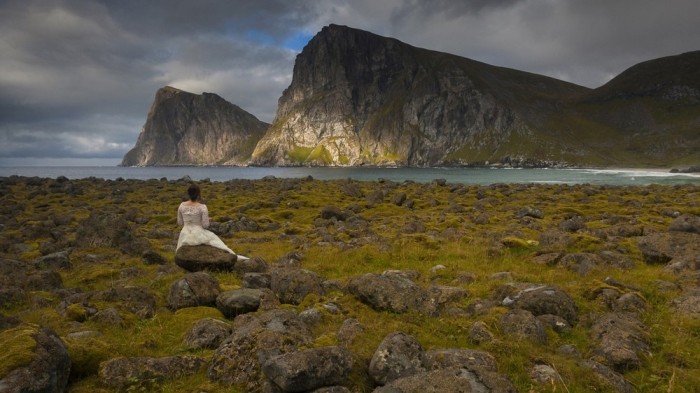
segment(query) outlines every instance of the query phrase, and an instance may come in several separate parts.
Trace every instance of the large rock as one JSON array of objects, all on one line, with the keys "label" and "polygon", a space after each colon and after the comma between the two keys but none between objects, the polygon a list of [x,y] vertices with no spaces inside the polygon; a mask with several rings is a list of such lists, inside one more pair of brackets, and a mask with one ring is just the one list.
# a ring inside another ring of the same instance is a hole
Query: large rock
[{"label": "large rock", "polygon": [[591,329],[591,334],[595,342],[592,352],[592,359],[608,366],[617,371],[622,372],[639,369],[642,365],[642,361],[650,354],[651,340],[649,330],[644,324],[628,313],[608,313],[595,321]]},{"label": "large rock", "polygon": [[521,309],[513,309],[504,314],[499,321],[501,329],[504,333],[518,339],[526,339],[541,344],[546,344],[548,340],[545,328],[541,321],[539,320],[529,311]]},{"label": "large rock", "polygon": [[233,318],[239,315],[256,311],[260,306],[264,293],[262,289],[257,289],[243,288],[245,289],[240,289],[222,292],[216,299],[216,307],[228,318]]},{"label": "large rock", "polygon": [[530,311],[533,315],[538,316],[548,314],[559,316],[567,321],[570,325],[574,325],[578,319],[578,308],[572,297],[562,290],[556,287],[542,285],[522,290],[515,294],[510,296],[503,300],[504,305]]},{"label": "large rock", "polygon": [[428,292],[405,275],[394,272],[387,272],[381,275],[370,273],[352,278],[347,285],[348,292],[355,296],[362,302],[379,311],[388,311],[402,313],[409,311],[417,311],[432,315],[436,310],[436,306]]},{"label": "large rock", "polygon": [[283,354],[272,358],[265,362],[263,369],[265,375],[285,392],[303,392],[326,386],[340,385],[344,382],[352,368],[352,358],[349,351],[341,347],[322,347]]},{"label": "large rock", "polygon": [[292,310],[276,309],[258,315],[244,314],[237,317],[233,323],[233,334],[217,349],[212,358],[208,370],[209,378],[226,385],[241,384],[245,387],[246,391],[260,391],[268,381],[262,371],[262,365],[272,358],[283,354],[297,351],[302,347],[308,347],[312,345],[313,339],[310,331],[306,324],[301,321]]},{"label": "large rock", "polygon": [[323,279],[317,274],[308,270],[291,267],[274,269],[271,274],[271,289],[277,296],[281,303],[292,304],[299,304],[309,294],[323,294],[324,290],[322,285]]},{"label": "large rock", "polygon": [[51,330],[31,325],[21,325],[0,332],[0,344],[3,354],[13,354],[5,359],[0,366],[0,392],[63,392],[67,385],[71,367],[71,361],[67,350],[61,339]]},{"label": "large rock", "polygon": [[235,105],[212,93],[193,94],[172,87],[166,86],[157,91],[144,126],[133,149],[126,153],[122,161],[122,166],[146,166],[183,164],[196,165],[219,164],[239,165],[247,162],[256,143],[269,126]]},{"label": "large rock", "polygon": [[612,391],[619,393],[637,393],[637,390],[633,384],[627,380],[620,374],[608,367],[602,364],[592,360],[583,360],[580,364],[584,367],[589,369],[601,380],[612,389]]},{"label": "large rock", "polygon": [[187,355],[185,356],[175,356],[159,358],[139,357],[118,358],[106,361],[99,365],[99,377],[101,382],[110,387],[118,389],[124,389],[132,385],[138,385],[142,383],[152,383],[155,381],[163,381],[197,373],[201,369],[205,366],[206,360],[200,357]]},{"label": "large rock", "polygon": [[229,323],[219,320],[211,318],[206,318],[197,321],[188,331],[183,340],[183,344],[189,348],[196,349],[215,349],[227,338],[232,334],[232,328]]},{"label": "large rock", "polygon": [[206,270],[213,271],[233,271],[237,260],[237,256],[226,251],[218,248],[206,245],[198,245],[194,246],[181,246],[177,251],[175,257],[175,263],[182,268],[191,272],[202,271]]},{"label": "large rock", "polygon": [[465,369],[455,368],[447,368],[421,372],[393,380],[386,385],[375,389],[372,393],[470,393],[474,392],[470,383],[474,379],[469,371]]},{"label": "large rock", "polygon": [[196,272],[194,273],[188,273],[185,277],[174,282],[171,286],[168,296],[168,304],[171,309],[175,310],[186,307],[209,306],[215,305],[217,297],[221,292],[219,283],[216,278],[205,272]]},{"label": "large rock", "polygon": [[669,231],[686,232],[698,234],[700,235],[700,216],[696,215],[688,214],[684,214],[673,220],[669,227]]},{"label": "large rock", "polygon": [[497,371],[497,363],[495,358],[487,352],[478,350],[468,349],[435,349],[426,352],[426,368],[431,369],[441,369],[454,367],[459,368],[465,368],[470,370]]},{"label": "large rock", "polygon": [[660,233],[656,233],[643,237],[638,240],[638,246],[646,263],[651,264],[666,264],[676,259],[690,262],[695,265],[696,269],[700,266],[700,234],[688,232],[679,232]]},{"label": "large rock", "polygon": [[390,334],[382,341],[372,357],[370,362],[368,371],[371,378],[379,385],[384,385],[396,379],[422,372],[426,370],[426,358],[425,353],[421,345],[414,337],[401,332],[395,332]]},{"label": "large rock", "polygon": [[688,291],[672,301],[671,303],[672,307],[680,313],[688,316],[696,318],[700,318],[700,288],[695,288]]}]

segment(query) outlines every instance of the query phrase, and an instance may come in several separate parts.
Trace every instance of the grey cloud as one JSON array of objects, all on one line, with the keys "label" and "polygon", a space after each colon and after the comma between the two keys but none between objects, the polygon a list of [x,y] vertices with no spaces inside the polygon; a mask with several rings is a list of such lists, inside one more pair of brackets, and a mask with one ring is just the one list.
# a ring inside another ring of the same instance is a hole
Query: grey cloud
[{"label": "grey cloud", "polygon": [[121,158],[126,150],[132,147],[138,132],[134,132],[138,126],[133,119],[119,116],[90,116],[69,121],[47,121],[16,125],[5,132],[0,132],[0,157],[16,157],[20,158],[33,157],[37,158],[52,157],[102,158]]},{"label": "grey cloud", "polygon": [[[700,12],[698,0],[589,0],[296,0],[209,0],[205,3],[188,0],[42,0],[0,1],[0,156],[121,157],[135,142],[157,89],[168,84],[194,93],[213,92],[268,122],[273,119],[278,98],[291,81],[295,51],[282,46],[292,35],[313,34],[329,23],[343,24],[392,37],[417,46],[448,52],[496,65],[540,73],[592,87],[599,86],[629,66],[644,60],[700,49],[700,29],[696,20]],[[96,141],[94,149],[85,146],[86,137]]]}]

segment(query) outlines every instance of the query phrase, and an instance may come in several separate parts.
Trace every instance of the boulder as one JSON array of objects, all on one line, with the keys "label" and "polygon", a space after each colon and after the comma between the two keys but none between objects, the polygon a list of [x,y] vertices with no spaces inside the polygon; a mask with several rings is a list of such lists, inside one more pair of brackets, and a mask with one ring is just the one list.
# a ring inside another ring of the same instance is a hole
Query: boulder
[{"label": "boulder", "polygon": [[[142,357],[128,357],[112,359],[104,362],[100,364],[98,376],[101,382],[110,387],[118,389],[124,389],[132,385],[147,384],[151,384],[155,381],[165,381],[188,375],[196,374],[206,363],[206,359],[196,356],[187,356],[175,356],[158,358]],[[148,388],[148,385],[141,387]]]},{"label": "boulder", "polygon": [[637,390],[634,385],[627,380],[620,374],[608,367],[602,364],[592,360],[584,360],[580,362],[581,366],[592,370],[595,375],[612,389],[612,391],[619,393],[637,393]]},{"label": "boulder", "polygon": [[353,318],[348,319],[344,320],[338,331],[336,335],[337,340],[340,345],[350,345],[357,336],[364,331],[364,327],[357,319]]},{"label": "boulder", "polygon": [[353,360],[349,351],[341,347],[332,346],[328,347],[316,348],[295,352],[291,352],[270,358],[263,364],[263,371],[266,377],[285,392],[303,392],[323,387],[343,384],[352,369]]},{"label": "boulder", "polygon": [[472,393],[470,373],[467,369],[450,368],[427,371],[422,371],[418,373],[396,379],[381,387],[376,388],[372,393]]},{"label": "boulder", "polygon": [[221,249],[207,245],[196,245],[194,246],[181,246],[177,251],[175,257],[175,263],[182,268],[191,272],[204,271],[204,270],[215,271],[233,271],[237,260],[237,256]]},{"label": "boulder", "polygon": [[269,267],[266,261],[260,257],[251,257],[253,258],[236,260],[234,267],[234,271],[239,275],[244,275],[248,273],[260,273],[258,274],[268,273]]},{"label": "boulder", "polygon": [[671,306],[680,313],[688,316],[696,318],[700,318],[700,289],[694,289],[686,292],[679,297],[671,301]]},{"label": "boulder", "polygon": [[495,337],[488,328],[488,326],[482,321],[477,321],[469,328],[468,335],[469,339],[472,343],[479,344],[493,341]]},{"label": "boulder", "polygon": [[564,319],[571,325],[575,325],[578,319],[578,308],[572,297],[562,290],[556,287],[542,285],[522,290],[510,296],[503,300],[504,305],[529,311],[536,316],[547,314],[555,315]]},{"label": "boulder", "polygon": [[219,283],[216,278],[205,272],[195,272],[193,273],[188,273],[185,277],[174,282],[171,286],[168,296],[168,305],[173,310],[187,307],[208,306],[212,306],[216,304],[216,300],[221,291]]},{"label": "boulder", "polygon": [[487,352],[478,350],[466,349],[434,349],[426,352],[426,368],[432,370],[436,369],[455,368],[464,368],[470,370],[497,371],[497,363],[495,358]]},{"label": "boulder", "polygon": [[244,288],[242,289],[233,290],[223,292],[216,297],[216,307],[228,318],[233,318],[239,315],[256,311],[260,307],[263,294],[263,290],[257,289]]},{"label": "boulder", "polygon": [[394,380],[421,372],[426,371],[426,357],[423,349],[420,344],[414,337],[401,332],[395,332],[390,334],[382,341],[372,357],[370,362],[368,371],[371,378],[379,385],[384,385]]},{"label": "boulder", "polygon": [[452,367],[448,368],[425,371],[397,379],[382,387],[375,389],[374,393],[497,393],[516,393],[517,391],[509,379],[498,373],[486,371],[475,371],[464,368]]},{"label": "boulder", "polygon": [[273,357],[296,351],[301,347],[310,347],[313,342],[312,334],[306,324],[299,320],[294,311],[281,309],[275,309],[263,313],[238,315],[233,323],[233,333],[216,351],[212,357],[208,370],[208,377],[225,385],[242,384],[246,391],[260,391],[267,380],[262,372],[262,365]]},{"label": "boulder", "polygon": [[246,288],[254,288],[258,289],[269,288],[271,287],[271,275],[267,273],[259,273],[251,272],[243,274],[242,281],[242,286]]},{"label": "boulder", "polygon": [[348,292],[356,297],[362,302],[379,311],[387,311],[401,313],[409,311],[418,311],[427,314],[435,314],[436,308],[429,293],[406,276],[395,272],[387,272],[380,274],[369,273],[351,278],[347,286]]},{"label": "boulder", "polygon": [[555,386],[559,383],[562,379],[558,372],[551,366],[544,364],[537,364],[533,367],[532,367],[529,374],[532,381],[540,385]]},{"label": "boulder", "polygon": [[637,242],[645,262],[649,264],[665,264],[670,262],[675,259],[683,259],[692,262],[697,269],[700,265],[700,234],[688,232],[669,232],[667,233],[656,233],[642,237]]},{"label": "boulder", "polygon": [[578,273],[582,276],[585,276],[602,263],[601,259],[596,253],[573,253],[564,255],[557,263],[558,265]]},{"label": "boulder", "polygon": [[290,267],[274,269],[271,274],[271,289],[283,304],[299,304],[309,294],[323,294],[324,292],[322,284],[323,280],[319,275],[308,270]]},{"label": "boulder", "polygon": [[608,313],[596,320],[591,329],[591,334],[595,342],[592,352],[592,360],[602,363],[620,372],[635,370],[641,367],[642,361],[650,352],[650,334],[647,327],[633,316],[627,313]]},{"label": "boulder", "polygon": [[684,232],[699,234],[700,236],[700,216],[696,215],[688,214],[683,214],[673,220],[669,227],[669,231]]},{"label": "boulder", "polygon": [[183,343],[186,347],[194,349],[215,349],[227,338],[232,334],[232,328],[229,323],[219,320],[211,318],[206,318],[197,321],[188,331],[185,335]]},{"label": "boulder", "polygon": [[539,344],[546,344],[548,340],[544,325],[529,311],[521,309],[514,309],[509,311],[500,318],[500,326],[503,333],[510,335],[515,338],[526,339]]},{"label": "boulder", "polygon": [[71,361],[67,350],[61,339],[51,330],[32,325],[23,324],[0,332],[0,346],[4,354],[12,354],[12,356],[6,357],[0,367],[0,392],[62,392],[66,389],[71,367]]}]

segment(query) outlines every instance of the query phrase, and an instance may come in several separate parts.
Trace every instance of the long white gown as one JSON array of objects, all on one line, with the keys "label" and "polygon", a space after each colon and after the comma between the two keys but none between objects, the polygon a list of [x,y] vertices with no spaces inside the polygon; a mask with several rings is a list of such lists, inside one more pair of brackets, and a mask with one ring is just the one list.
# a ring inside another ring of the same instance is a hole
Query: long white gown
[{"label": "long white gown", "polygon": [[177,249],[184,245],[190,246],[199,245],[209,245],[226,251],[236,255],[239,260],[248,258],[237,254],[233,251],[215,234],[207,229],[210,223],[207,206],[201,203],[190,205],[184,202],[179,205],[177,216],[177,220],[178,224],[183,226],[178,239]]}]

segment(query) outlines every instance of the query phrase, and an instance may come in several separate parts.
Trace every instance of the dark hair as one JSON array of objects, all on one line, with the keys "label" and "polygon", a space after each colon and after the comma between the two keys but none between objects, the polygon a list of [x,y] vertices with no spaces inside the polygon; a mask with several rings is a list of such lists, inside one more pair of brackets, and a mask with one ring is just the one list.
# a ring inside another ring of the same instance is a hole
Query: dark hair
[{"label": "dark hair", "polygon": [[195,184],[191,184],[188,189],[187,191],[191,201],[197,201],[200,197],[201,192],[199,186]]}]

